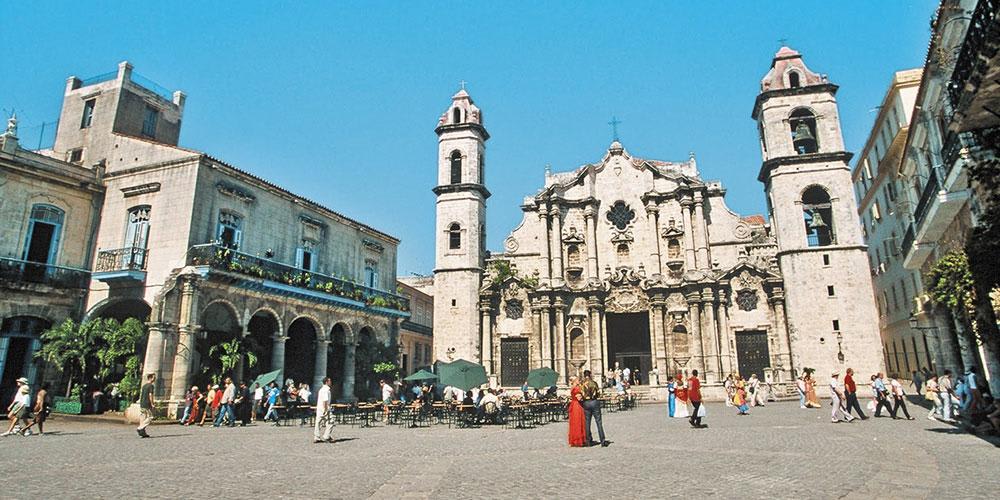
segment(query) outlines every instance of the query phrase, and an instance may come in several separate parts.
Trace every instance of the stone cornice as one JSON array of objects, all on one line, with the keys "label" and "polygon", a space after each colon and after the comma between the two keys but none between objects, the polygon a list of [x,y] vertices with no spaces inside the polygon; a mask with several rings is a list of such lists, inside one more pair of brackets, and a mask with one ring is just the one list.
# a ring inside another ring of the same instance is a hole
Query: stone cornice
[{"label": "stone cornice", "polygon": [[854,153],[842,151],[829,153],[810,153],[791,156],[784,156],[771,159],[763,162],[758,176],[758,180],[765,183],[772,170],[780,166],[807,163],[817,163],[841,161],[845,164],[845,168],[849,168],[849,163]]},{"label": "stone cornice", "polygon": [[779,89],[771,90],[760,93],[756,98],[751,117],[755,120],[757,120],[761,107],[765,101],[773,97],[777,97],[794,96],[810,94],[828,92],[832,95],[835,95],[839,87],[831,83],[823,83],[825,84],[811,85],[795,88]]},{"label": "stone cornice", "polygon": [[451,193],[456,193],[468,191],[477,192],[482,196],[484,200],[489,198],[492,194],[483,185],[471,183],[461,183],[459,184],[452,184],[442,185],[434,187],[432,191],[439,196],[442,194]]}]

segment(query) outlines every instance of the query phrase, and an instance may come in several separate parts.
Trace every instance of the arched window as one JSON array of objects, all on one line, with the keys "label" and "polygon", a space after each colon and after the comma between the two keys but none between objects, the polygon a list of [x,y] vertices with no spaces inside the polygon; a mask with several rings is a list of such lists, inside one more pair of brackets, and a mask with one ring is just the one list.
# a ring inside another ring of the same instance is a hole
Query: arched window
[{"label": "arched window", "polygon": [[[28,231],[25,242],[23,260],[44,264],[55,264],[61,233],[61,228],[64,222],[65,212],[59,208],[49,204],[36,204],[32,206]],[[38,269],[44,271],[44,267]]]},{"label": "arched window", "polygon": [[448,232],[449,240],[449,249],[461,249],[461,228],[458,223],[454,223],[449,226]]},{"label": "arched window", "polygon": [[789,124],[795,151],[799,154],[803,154],[814,153],[818,151],[818,140],[815,115],[807,109],[799,108],[792,112],[789,118]]},{"label": "arched window", "polygon": [[622,243],[616,246],[616,251],[617,255],[620,261],[623,261],[629,258],[629,247],[627,243]]},{"label": "arched window", "polygon": [[581,261],[579,247],[576,245],[569,245],[567,248],[567,267],[577,267],[581,265]]},{"label": "arched window", "polygon": [[462,182],[462,155],[460,151],[456,150],[450,154],[450,180],[451,184],[458,184]]},{"label": "arched window", "polygon": [[461,109],[457,107],[456,106],[453,110],[453,124],[458,124],[462,122],[461,117]]},{"label": "arched window", "polygon": [[680,258],[681,252],[680,244],[677,238],[672,238],[668,240],[667,250],[667,254],[668,258]]},{"label": "arched window", "polygon": [[803,192],[802,199],[803,214],[808,244],[810,247],[831,245],[835,243],[834,221],[832,215],[832,206],[829,194],[823,187],[815,185],[808,188]]},{"label": "arched window", "polygon": [[799,73],[795,71],[788,72],[789,88],[798,88],[801,86]]}]

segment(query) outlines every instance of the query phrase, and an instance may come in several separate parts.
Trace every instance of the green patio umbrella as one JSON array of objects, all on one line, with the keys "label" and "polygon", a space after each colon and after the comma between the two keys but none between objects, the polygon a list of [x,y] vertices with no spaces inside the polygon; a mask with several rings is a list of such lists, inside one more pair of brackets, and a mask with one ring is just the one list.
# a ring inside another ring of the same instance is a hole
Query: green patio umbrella
[{"label": "green patio umbrella", "polygon": [[274,371],[268,372],[260,375],[252,382],[247,386],[252,390],[256,384],[260,384],[260,387],[266,387],[270,383],[275,380],[280,376],[282,370],[276,370]]},{"label": "green patio umbrella", "polygon": [[467,391],[487,383],[488,380],[485,369],[482,365],[465,360],[460,359],[450,363],[438,363],[439,380],[442,385],[455,387]]},{"label": "green patio umbrella", "polygon": [[438,378],[438,376],[426,370],[422,369],[408,376],[403,379],[404,381],[413,382],[418,382],[430,380],[434,380]]},{"label": "green patio umbrella", "polygon": [[548,367],[543,367],[529,371],[527,378],[527,386],[535,388],[546,388],[556,384],[559,376],[556,371]]}]

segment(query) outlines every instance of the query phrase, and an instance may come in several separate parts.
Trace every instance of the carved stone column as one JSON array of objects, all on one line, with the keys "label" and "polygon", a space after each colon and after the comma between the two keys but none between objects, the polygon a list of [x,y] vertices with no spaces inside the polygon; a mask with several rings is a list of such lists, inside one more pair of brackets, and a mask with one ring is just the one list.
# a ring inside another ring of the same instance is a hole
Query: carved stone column
[{"label": "carved stone column", "polygon": [[[160,323],[147,323],[148,331],[148,337],[145,355],[141,375],[143,378],[147,374],[151,373],[156,374],[158,380],[162,380],[162,366],[161,366],[166,340],[165,331],[167,326]],[[164,383],[156,384],[156,398],[162,397],[165,390]]]},{"label": "carved stone column", "polygon": [[565,383],[567,379],[567,349],[565,321],[565,305],[561,297],[556,297],[554,306],[556,327],[555,330],[555,370],[560,374],[560,383]]},{"label": "carved stone column", "polygon": [[315,355],[314,378],[312,387],[317,391],[323,384],[323,380],[327,375],[328,348],[330,341],[327,339],[322,338],[316,340]]},{"label": "carved stone column", "polygon": [[552,279],[554,287],[562,286],[564,279],[564,272],[562,254],[562,225],[561,212],[559,206],[554,206],[550,208],[550,216],[552,219],[552,228],[551,232],[552,240],[551,244],[552,272]]},{"label": "carved stone column", "polygon": [[655,303],[651,305],[649,313],[650,317],[650,326],[651,330],[650,335],[652,365],[661,369],[666,365],[665,329],[663,318],[665,306],[661,303]]},{"label": "carved stone column", "polygon": [[542,256],[543,260],[542,273],[542,283],[548,286],[552,286],[551,257],[550,244],[551,246],[551,239],[548,212],[545,207],[539,207],[538,216],[545,230],[544,243],[542,246]]},{"label": "carved stone column", "polygon": [[704,345],[702,337],[700,295],[696,292],[687,296],[687,300],[689,308],[690,325],[692,330],[691,335],[692,335],[691,342],[689,342],[691,359],[686,367],[689,372],[693,369],[698,369],[702,374],[705,370],[704,353]]},{"label": "carved stone column", "polygon": [[672,378],[677,369],[675,361],[676,355],[676,349],[674,340],[675,334],[673,333],[674,323],[674,319],[672,315],[665,306],[663,313],[665,344],[666,351],[664,364],[660,367],[663,375]]},{"label": "carved stone column", "polygon": [[[707,360],[705,364],[706,378],[706,382],[716,382],[722,380],[721,371],[721,359],[719,355],[718,342],[718,332],[716,320],[716,306],[713,292],[709,290],[705,290],[702,294],[703,306],[703,316],[704,328],[702,329],[706,347],[705,354]],[[709,374],[714,375],[710,381]]]},{"label": "carved stone column", "polygon": [[596,208],[592,206],[587,206],[584,211],[586,227],[585,234],[587,250],[588,270],[588,282],[599,279],[599,269],[597,245],[596,230]]},{"label": "carved stone column", "polygon": [[708,246],[707,224],[704,217],[702,193],[698,192],[694,192],[694,223],[695,227],[693,228],[696,250],[696,265],[698,269],[710,269],[711,265]]},{"label": "carved stone column", "polygon": [[692,225],[692,215],[691,217],[692,203],[690,198],[685,198],[681,201],[682,213],[682,218],[684,226],[684,236],[685,270],[692,270],[696,268],[696,253],[694,239],[694,229]]},{"label": "carved stone column", "polygon": [[271,371],[278,370],[279,372],[277,379],[279,386],[283,384],[284,380],[285,350],[285,344],[289,337],[281,335],[276,333],[272,340],[272,348]]},{"label": "carved stone column", "polygon": [[542,367],[542,359],[541,350],[544,342],[543,311],[536,305],[532,305],[531,308],[532,335],[529,347],[529,367],[532,369]]},{"label": "carved stone column", "polygon": [[775,323],[777,341],[779,352],[779,361],[782,366],[782,372],[788,375],[781,381],[788,381],[793,380],[794,370],[794,361],[790,346],[790,342],[789,333],[787,327],[784,296],[782,292],[776,290],[768,301],[771,305]]},{"label": "carved stone column", "polygon": [[488,375],[494,375],[493,358],[493,332],[492,311],[490,301],[484,301],[480,303],[481,321],[481,332],[482,336],[481,343],[481,363],[485,368]]},{"label": "carved stone column", "polygon": [[541,314],[541,352],[542,366],[548,367],[552,368],[554,355],[553,350],[553,312],[551,307],[548,302],[548,298],[542,303]]},{"label": "carved stone column", "polygon": [[658,228],[658,220],[659,208],[650,201],[646,208],[648,229],[649,233],[656,243],[650,246],[650,257],[653,268],[652,274],[662,274],[662,263],[661,246]]},{"label": "carved stone column", "polygon": [[356,344],[353,339],[345,343],[345,350],[343,371],[342,394],[342,399],[349,401],[357,400],[354,394],[355,390],[355,366]]},{"label": "carved stone column", "polygon": [[[722,366],[722,372],[719,374],[723,377],[728,374],[734,372],[737,365],[734,362],[732,352],[732,336],[729,326],[729,311],[730,299],[727,285],[720,290],[720,303],[718,308],[719,320],[719,339],[721,348]],[[763,374],[758,375],[763,377]]]},{"label": "carved stone column", "polygon": [[182,280],[179,307],[178,343],[175,356],[169,398],[174,399],[183,398],[188,387],[188,377],[191,371],[192,357],[195,347],[195,336],[201,328],[194,321],[197,299],[197,293],[196,278],[191,276],[186,276],[179,278]]}]

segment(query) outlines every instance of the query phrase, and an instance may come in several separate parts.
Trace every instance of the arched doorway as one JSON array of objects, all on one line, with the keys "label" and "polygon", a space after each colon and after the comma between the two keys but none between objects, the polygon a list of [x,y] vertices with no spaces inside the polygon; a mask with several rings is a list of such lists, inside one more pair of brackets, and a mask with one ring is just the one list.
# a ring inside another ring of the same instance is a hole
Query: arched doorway
[{"label": "arched doorway", "polygon": [[375,333],[370,327],[364,327],[359,331],[357,346],[355,352],[355,394],[362,402],[375,397],[378,379],[374,371],[374,364],[383,361],[384,347],[377,341]]},{"label": "arched doorway", "polygon": [[21,377],[29,379],[29,385],[33,386],[38,378],[38,369],[40,365],[34,358],[34,354],[41,347],[40,334],[52,326],[50,322],[41,318],[29,316],[16,316],[3,319],[0,325],[0,401],[6,403],[12,400],[14,393],[17,389],[16,380]]},{"label": "arched doorway", "polygon": [[330,336],[329,351],[327,359],[327,374],[333,381],[332,388],[333,398],[337,400],[344,399],[343,388],[344,364],[348,334],[347,328],[340,322],[332,328]]},{"label": "arched doorway", "polygon": [[315,354],[317,335],[317,330],[313,322],[307,318],[298,318],[289,326],[285,348],[284,376],[286,380],[291,379],[297,384],[302,382],[312,385],[315,371]]},{"label": "arched doorway", "polygon": [[209,304],[202,313],[200,321],[202,329],[195,344],[195,351],[192,355],[192,372],[189,377],[190,383],[203,389],[211,383],[219,383],[226,376],[232,376],[236,379],[237,373],[224,373],[220,358],[222,353],[220,348],[213,353],[213,347],[238,338],[242,329],[235,311],[226,303],[218,301]]},{"label": "arched doorway", "polygon": [[242,377],[249,384],[259,375],[272,370],[272,358],[274,338],[278,336],[280,329],[278,318],[268,310],[260,310],[253,315],[248,323],[248,333],[244,340],[247,350],[256,356],[256,363],[252,366],[244,366]]},{"label": "arched doorway", "polygon": [[129,318],[134,318],[144,322],[148,320],[151,312],[151,308],[144,300],[136,298],[126,298],[124,299],[110,299],[95,306],[87,316],[87,319],[100,318],[116,319],[119,322],[123,322]]}]

